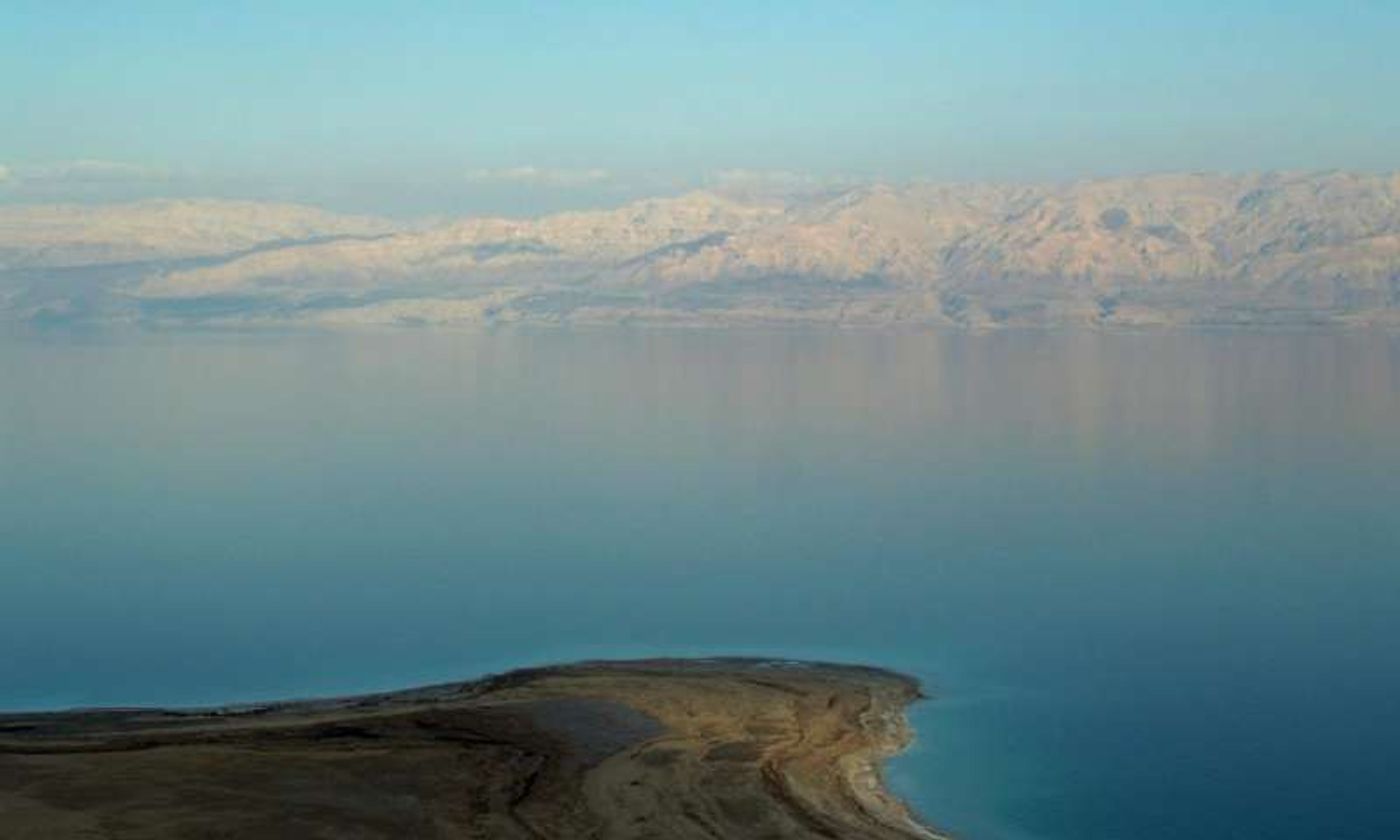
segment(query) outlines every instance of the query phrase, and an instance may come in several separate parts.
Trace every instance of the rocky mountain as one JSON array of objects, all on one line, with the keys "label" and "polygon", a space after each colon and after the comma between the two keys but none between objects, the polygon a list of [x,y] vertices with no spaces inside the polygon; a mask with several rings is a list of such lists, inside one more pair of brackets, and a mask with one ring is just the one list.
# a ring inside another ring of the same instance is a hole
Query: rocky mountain
[{"label": "rocky mountain", "polygon": [[342,216],[306,206],[244,201],[196,200],[159,200],[113,205],[0,205],[0,270],[26,268],[53,268],[227,255],[244,250],[323,237],[376,235],[392,231],[395,226],[385,221],[366,217]]},{"label": "rocky mountain", "polygon": [[[14,207],[0,213],[0,266],[74,265],[138,256],[151,264],[112,286],[114,305],[96,308],[107,318],[341,323],[433,323],[539,321],[717,324],[772,322],[994,326],[1041,325],[1124,326],[1246,324],[1400,324],[1400,175],[1275,173],[1255,175],[1169,175],[1049,185],[873,185],[785,200],[705,192],[639,202],[616,209],[525,219],[469,219],[412,229],[285,206],[190,202],[87,210]],[[35,317],[45,280],[30,272],[29,297],[10,299],[15,317]],[[58,312],[88,312],[70,300]]]}]

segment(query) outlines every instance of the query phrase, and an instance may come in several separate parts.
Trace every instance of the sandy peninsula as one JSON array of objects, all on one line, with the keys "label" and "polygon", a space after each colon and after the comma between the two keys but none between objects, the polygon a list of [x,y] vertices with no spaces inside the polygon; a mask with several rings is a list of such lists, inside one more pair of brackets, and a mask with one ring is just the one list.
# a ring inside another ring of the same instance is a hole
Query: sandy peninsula
[{"label": "sandy peninsula", "polygon": [[872,668],[766,660],[708,659],[601,662],[523,670],[484,679],[376,695],[207,710],[97,710],[0,716],[0,835],[10,840],[217,838],[396,838],[871,838],[938,838],[881,784],[880,762],[910,741],[903,708],[921,695],[915,680]]}]

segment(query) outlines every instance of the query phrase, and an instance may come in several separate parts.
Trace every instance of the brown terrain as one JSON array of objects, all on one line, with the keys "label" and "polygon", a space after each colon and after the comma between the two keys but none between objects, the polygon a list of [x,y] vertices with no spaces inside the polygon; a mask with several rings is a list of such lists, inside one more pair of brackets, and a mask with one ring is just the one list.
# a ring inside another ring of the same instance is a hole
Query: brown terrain
[{"label": "brown terrain", "polygon": [[706,325],[786,324],[990,328],[1039,326],[1135,329],[1214,326],[1400,327],[1400,174],[1275,172],[1255,174],[1173,174],[1049,184],[874,184],[782,195],[713,190],[633,202],[618,208],[526,218],[469,218],[394,222],[289,205],[218,201],[163,201],[94,207],[22,205],[0,207],[0,322],[68,322],[365,325],[490,325],[516,323]]},{"label": "brown terrain", "polygon": [[62,840],[66,838],[574,838],[937,838],[881,785],[880,762],[910,740],[902,709],[921,695],[910,678],[871,668],[755,660],[717,659],[604,662],[526,670],[481,680],[371,696],[195,711],[97,710],[0,716],[0,835],[7,840]]}]

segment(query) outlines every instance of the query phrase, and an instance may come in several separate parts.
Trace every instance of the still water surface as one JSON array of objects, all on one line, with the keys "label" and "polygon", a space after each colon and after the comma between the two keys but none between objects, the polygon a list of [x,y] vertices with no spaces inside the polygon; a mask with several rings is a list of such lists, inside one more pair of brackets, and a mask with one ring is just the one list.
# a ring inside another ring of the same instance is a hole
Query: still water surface
[{"label": "still water surface", "polygon": [[300,334],[18,335],[0,338],[0,707],[207,703],[395,688],[550,660],[658,654],[754,653],[873,662],[918,674],[938,698],[915,711],[920,744],[891,768],[892,781],[934,822],[972,840],[1126,840],[1303,837],[1379,840],[1400,836],[1395,776],[1400,746],[1400,338],[1375,334],[912,334],[618,330]]}]

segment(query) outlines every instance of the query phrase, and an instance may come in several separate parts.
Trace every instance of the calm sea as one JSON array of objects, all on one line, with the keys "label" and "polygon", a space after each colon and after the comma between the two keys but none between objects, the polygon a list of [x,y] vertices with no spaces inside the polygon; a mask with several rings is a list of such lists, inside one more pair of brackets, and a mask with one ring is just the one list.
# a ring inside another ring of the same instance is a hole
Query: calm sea
[{"label": "calm sea", "polygon": [[655,654],[765,653],[878,663],[918,674],[937,698],[915,711],[920,744],[891,768],[892,781],[934,822],[972,840],[1155,840],[1302,837],[1347,840],[1400,838],[1400,655],[1400,338],[1376,334],[919,334],[548,329],[311,334],[19,334],[0,339],[0,707],[208,703],[396,688],[551,660]]}]

